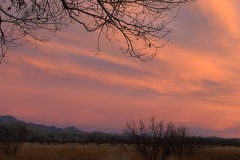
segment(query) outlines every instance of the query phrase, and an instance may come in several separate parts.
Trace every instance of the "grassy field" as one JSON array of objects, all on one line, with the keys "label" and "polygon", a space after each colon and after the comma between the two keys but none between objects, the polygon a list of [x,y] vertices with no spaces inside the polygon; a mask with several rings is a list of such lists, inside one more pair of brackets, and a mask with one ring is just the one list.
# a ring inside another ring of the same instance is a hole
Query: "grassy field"
[{"label": "grassy field", "polygon": [[[138,154],[134,152],[132,147],[127,146],[127,147],[123,147],[119,145],[115,146],[90,144],[86,145],[75,145],[71,144],[67,145],[48,145],[28,144],[24,144],[20,151],[19,151],[15,157],[7,157],[0,152],[0,160],[142,160]],[[206,149],[206,152],[193,155],[190,157],[186,157],[180,159],[182,160],[240,160],[240,148],[230,147],[214,147]],[[168,160],[177,160],[177,157],[169,157]],[[123,149],[127,148],[127,150]]]}]

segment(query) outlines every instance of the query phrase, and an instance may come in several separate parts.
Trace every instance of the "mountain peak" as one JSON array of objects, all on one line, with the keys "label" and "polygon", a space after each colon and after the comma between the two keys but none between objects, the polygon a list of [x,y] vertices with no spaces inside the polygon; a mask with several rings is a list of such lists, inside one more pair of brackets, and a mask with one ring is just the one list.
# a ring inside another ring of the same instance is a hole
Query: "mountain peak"
[{"label": "mountain peak", "polygon": [[68,127],[64,128],[64,131],[79,132],[80,130],[74,126],[70,126],[72,127]]},{"label": "mountain peak", "polygon": [[0,124],[17,123],[23,123],[30,127],[32,129],[36,131],[45,132],[53,133],[60,132],[72,132],[77,133],[86,134],[86,132],[80,130],[74,126],[67,127],[63,129],[64,128],[60,128],[53,126],[47,126],[42,124],[28,123],[25,122],[17,119],[14,117],[10,115],[5,115],[1,116],[0,114]]},{"label": "mountain peak", "polygon": [[18,120],[14,117],[9,115],[5,115],[1,116],[0,114],[0,122],[3,123],[8,123],[19,122],[19,120]]}]

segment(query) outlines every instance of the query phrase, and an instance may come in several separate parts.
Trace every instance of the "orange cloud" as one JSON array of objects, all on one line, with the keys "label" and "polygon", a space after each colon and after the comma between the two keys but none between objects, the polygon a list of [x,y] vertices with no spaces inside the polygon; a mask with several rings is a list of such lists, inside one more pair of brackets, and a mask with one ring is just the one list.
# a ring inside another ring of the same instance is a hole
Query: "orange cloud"
[{"label": "orange cloud", "polygon": [[[107,131],[115,130],[120,132],[126,118],[137,118],[141,117],[146,119],[153,115],[160,119],[185,123],[194,128],[202,128],[204,134],[218,134],[221,130],[221,135],[238,135],[228,133],[235,128],[236,134],[240,132],[236,126],[240,124],[239,112],[240,100],[240,78],[239,73],[240,69],[239,43],[235,33],[239,32],[238,25],[238,8],[237,1],[220,0],[220,1],[208,0],[210,1],[199,1],[187,10],[184,21],[176,23],[178,28],[173,34],[173,40],[163,48],[157,57],[148,63],[139,63],[130,58],[126,58],[122,53],[106,41],[102,41],[103,50],[101,55],[96,56],[88,51],[95,49],[96,45],[93,41],[94,34],[88,37],[85,32],[79,32],[75,26],[68,32],[62,33],[55,39],[47,43],[38,45],[38,50],[32,49],[28,46],[15,50],[9,59],[9,65],[0,65],[0,96],[1,103],[0,114],[13,114],[28,119],[65,126],[70,124],[77,125],[80,129],[93,130],[97,129]],[[190,20],[203,22],[207,24],[195,24]],[[189,23],[193,23],[186,29]]]},{"label": "orange cloud", "polygon": [[239,34],[240,32],[238,25],[239,27],[239,18],[240,20],[239,14],[239,10],[238,6],[237,1],[218,0],[219,1],[211,0],[207,1],[209,2],[202,1],[198,2],[198,3],[204,11],[204,12],[210,16],[212,16],[213,23],[217,26],[223,27],[223,29],[225,29],[230,33],[233,35]]}]

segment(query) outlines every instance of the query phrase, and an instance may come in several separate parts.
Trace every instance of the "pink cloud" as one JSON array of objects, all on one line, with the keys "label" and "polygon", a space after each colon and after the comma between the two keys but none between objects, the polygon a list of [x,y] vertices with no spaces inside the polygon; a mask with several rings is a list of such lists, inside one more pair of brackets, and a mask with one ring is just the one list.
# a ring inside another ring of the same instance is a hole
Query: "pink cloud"
[{"label": "pink cloud", "polygon": [[[147,119],[154,115],[158,118],[186,124],[193,128],[200,128],[202,134],[218,134],[221,130],[221,136],[232,136],[239,132],[239,105],[240,93],[238,88],[240,87],[239,42],[237,38],[238,28],[238,8],[237,1],[222,0],[218,2],[212,1],[199,1],[185,10],[187,14],[180,14],[179,21],[175,23],[177,29],[172,35],[173,39],[168,45],[164,47],[156,58],[147,63],[135,62],[132,58],[127,58],[111,44],[104,40],[101,42],[102,48],[101,55],[97,56],[90,52],[95,49],[96,45],[92,38],[96,38],[94,34],[88,36],[86,32],[78,31],[75,25],[67,32],[61,33],[49,43],[39,44],[37,50],[28,46],[23,47],[15,50],[8,59],[9,65],[4,64],[0,66],[0,99],[1,103],[0,114],[12,114],[27,120],[61,126],[73,125],[86,130],[121,131],[126,118],[142,118]],[[205,24],[193,24],[199,21]],[[182,15],[187,17],[181,19]]]}]

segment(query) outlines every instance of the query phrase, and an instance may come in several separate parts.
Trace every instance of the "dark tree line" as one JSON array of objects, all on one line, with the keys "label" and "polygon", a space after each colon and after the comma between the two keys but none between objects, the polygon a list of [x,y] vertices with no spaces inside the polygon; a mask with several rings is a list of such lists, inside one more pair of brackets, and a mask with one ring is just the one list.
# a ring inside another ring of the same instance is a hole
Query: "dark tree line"
[{"label": "dark tree line", "polygon": [[129,145],[133,145],[136,151],[138,152],[147,160],[165,159],[171,155],[179,157],[188,156],[199,151],[204,151],[206,147],[217,146],[231,146],[240,147],[240,139],[236,138],[201,137],[192,134],[186,126],[179,126],[173,123],[167,123],[163,121],[156,121],[155,119],[151,119],[148,124],[142,120],[136,121],[127,121],[123,134],[112,134],[100,132],[74,132],[58,131],[52,132],[33,129],[25,123],[0,123],[0,152],[10,156],[15,155],[25,142],[36,143],[48,145],[53,144],[67,144],[71,143],[83,145],[86,145],[90,143],[118,145],[118,144]]},{"label": "dark tree line", "polygon": [[[45,41],[49,39],[43,35],[43,31],[56,32],[65,30],[70,24],[77,23],[88,32],[94,32],[98,33],[97,51],[100,51],[100,39],[102,36],[107,38],[110,42],[119,42],[119,39],[125,39],[125,46],[121,48],[122,52],[129,56],[145,61],[149,60],[157,54],[159,48],[163,47],[167,43],[168,39],[167,36],[172,30],[167,26],[171,21],[176,18],[179,6],[188,4],[196,0],[0,0],[0,46],[1,50],[0,55],[0,62],[3,61],[7,51],[26,43],[35,44],[39,41]],[[147,48],[154,48],[150,53]]]},{"label": "dark tree line", "polygon": [[56,133],[38,132],[34,132],[36,133],[32,133],[28,138],[27,141],[32,143],[47,144],[67,144],[71,143],[78,144],[83,144],[83,145],[91,143],[102,144],[116,144],[125,143],[127,142],[127,138],[124,135],[120,134],[114,134],[116,135],[99,132],[86,133],[86,134],[79,133],[63,132]]}]

